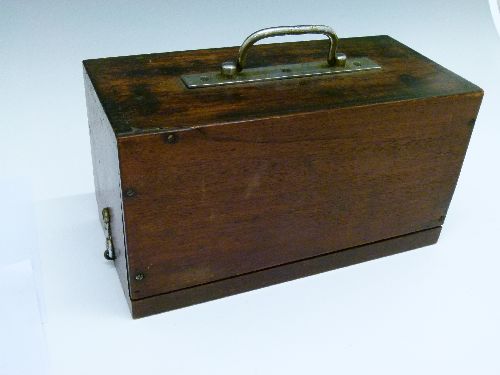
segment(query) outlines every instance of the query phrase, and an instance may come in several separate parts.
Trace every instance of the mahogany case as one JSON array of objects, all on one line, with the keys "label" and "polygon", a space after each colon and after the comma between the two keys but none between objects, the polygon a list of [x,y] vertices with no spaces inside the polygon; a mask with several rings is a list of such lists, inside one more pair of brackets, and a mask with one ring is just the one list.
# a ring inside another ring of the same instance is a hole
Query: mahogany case
[{"label": "mahogany case", "polygon": [[[219,70],[220,63],[236,56],[239,48],[235,47],[87,60],[83,62],[98,211],[108,208],[110,215],[109,231],[112,241],[116,268],[134,317],[140,317],[237,293],[436,243],[459,175],[483,94],[481,89],[388,36],[340,39],[338,48],[349,57],[367,57],[379,64],[380,69],[338,74],[189,89],[180,76]],[[247,63],[249,68],[323,60],[328,46],[326,39],[314,41],[258,45],[252,48]]]}]

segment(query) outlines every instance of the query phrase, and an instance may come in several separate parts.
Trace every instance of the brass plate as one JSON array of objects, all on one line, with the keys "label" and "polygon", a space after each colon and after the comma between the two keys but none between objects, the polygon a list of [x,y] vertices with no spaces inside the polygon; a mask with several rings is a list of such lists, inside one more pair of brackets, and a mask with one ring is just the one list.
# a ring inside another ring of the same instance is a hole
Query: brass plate
[{"label": "brass plate", "polygon": [[377,69],[381,69],[380,65],[366,57],[359,57],[357,58],[348,58],[346,62],[345,66],[330,66],[325,62],[315,62],[272,66],[246,69],[233,77],[228,77],[224,76],[219,72],[211,72],[200,74],[185,75],[180,78],[189,89],[198,88],[228,85],[251,83],[256,82],[297,78],[325,75],[344,74]]}]

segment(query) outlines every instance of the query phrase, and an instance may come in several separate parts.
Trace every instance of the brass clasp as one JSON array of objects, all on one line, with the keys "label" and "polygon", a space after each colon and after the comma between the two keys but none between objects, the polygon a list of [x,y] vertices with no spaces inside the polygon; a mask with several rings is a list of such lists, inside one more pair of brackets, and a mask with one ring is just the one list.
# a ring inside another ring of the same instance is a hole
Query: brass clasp
[{"label": "brass clasp", "polygon": [[102,219],[103,219],[105,235],[106,239],[105,238],[106,244],[106,249],[104,253],[104,257],[108,260],[112,260],[116,259],[116,255],[115,254],[112,240],[111,229],[111,218],[109,206],[102,209]]}]

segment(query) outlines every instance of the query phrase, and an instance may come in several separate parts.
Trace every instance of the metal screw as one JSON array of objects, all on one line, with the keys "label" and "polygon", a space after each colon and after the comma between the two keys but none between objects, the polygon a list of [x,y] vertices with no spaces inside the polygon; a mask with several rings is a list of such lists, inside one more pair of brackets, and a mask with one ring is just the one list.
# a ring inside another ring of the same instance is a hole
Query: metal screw
[{"label": "metal screw", "polygon": [[171,144],[175,144],[177,142],[177,138],[176,134],[168,134],[167,139],[166,137],[167,143]]},{"label": "metal screw", "polygon": [[132,197],[135,196],[136,192],[132,189],[128,189],[126,192],[126,194],[128,197]]},{"label": "metal screw", "polygon": [[476,119],[477,118],[474,118],[472,119],[468,122],[469,127],[470,125],[471,127],[475,125]]},{"label": "metal screw", "polygon": [[138,273],[135,275],[135,279],[138,281],[140,281],[144,279],[144,274],[142,273]]}]

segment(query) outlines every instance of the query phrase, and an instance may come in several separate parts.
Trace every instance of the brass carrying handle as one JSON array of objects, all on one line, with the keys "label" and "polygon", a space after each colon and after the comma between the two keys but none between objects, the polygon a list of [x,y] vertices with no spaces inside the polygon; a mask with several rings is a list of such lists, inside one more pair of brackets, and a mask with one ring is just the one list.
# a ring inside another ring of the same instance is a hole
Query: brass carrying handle
[{"label": "brass carrying handle", "polygon": [[221,72],[223,76],[230,77],[234,76],[243,70],[247,54],[250,47],[260,40],[265,38],[278,36],[291,35],[314,34],[322,34],[327,36],[330,41],[330,48],[328,53],[327,62],[329,66],[345,66],[346,60],[346,55],[342,53],[337,53],[338,38],[332,27],[321,25],[299,25],[295,26],[281,26],[268,28],[256,31],[247,37],[242,44],[239,50],[238,56],[236,61],[228,61],[221,64]]}]

